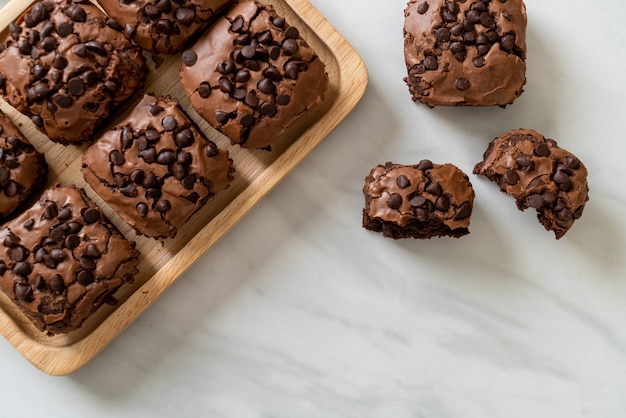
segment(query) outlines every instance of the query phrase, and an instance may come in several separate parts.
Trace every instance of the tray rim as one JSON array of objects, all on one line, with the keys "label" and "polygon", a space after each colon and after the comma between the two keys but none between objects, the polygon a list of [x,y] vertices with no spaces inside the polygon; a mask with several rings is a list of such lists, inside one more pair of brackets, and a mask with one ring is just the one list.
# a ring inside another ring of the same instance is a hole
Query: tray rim
[{"label": "tray rim", "polygon": [[[138,288],[88,335],[74,343],[64,346],[45,345],[28,337],[4,312],[0,311],[0,332],[11,345],[33,366],[44,373],[56,376],[67,375],[81,368],[94,358],[138,318],[201,257],[294,169],[355,108],[365,93],[369,80],[367,69],[362,59],[356,51],[308,0],[280,0],[285,2],[331,51],[337,61],[339,73],[339,90],[336,98],[326,113],[333,116],[328,124],[325,116],[319,118],[306,128],[295,142],[279,156],[251,183],[205,226],[157,272]],[[3,21],[11,22],[24,11],[24,0],[10,0],[0,12]],[[355,80],[357,83],[346,83],[347,79]]]}]

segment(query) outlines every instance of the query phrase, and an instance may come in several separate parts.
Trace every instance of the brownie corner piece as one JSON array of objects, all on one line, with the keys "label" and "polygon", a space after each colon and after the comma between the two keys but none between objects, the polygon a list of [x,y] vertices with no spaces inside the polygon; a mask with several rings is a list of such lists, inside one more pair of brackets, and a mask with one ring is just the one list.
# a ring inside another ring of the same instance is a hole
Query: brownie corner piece
[{"label": "brownie corner piece", "polygon": [[587,179],[588,172],[583,162],[570,152],[560,147],[555,140],[545,137],[537,131],[528,129],[519,129],[506,132],[492,140],[484,154],[483,160],[475,165],[473,172],[486,177],[497,184],[501,191],[514,197],[518,210],[536,209],[538,219],[545,229],[554,232],[556,239],[562,238],[565,234],[582,215],[586,203],[589,199],[589,189]]},{"label": "brownie corner piece", "polygon": [[374,167],[365,180],[363,191],[365,198],[365,207],[363,211],[363,228],[381,233],[386,237],[396,239],[411,238],[424,239],[447,236],[458,238],[468,234],[471,214],[473,209],[474,191],[467,175],[453,164],[436,164],[429,160],[422,160],[418,164],[412,165],[395,164],[390,162]]},{"label": "brownie corner piece", "polygon": [[323,101],[328,89],[329,79],[325,65],[317,53],[302,37],[298,28],[290,24],[269,5],[248,0],[238,3],[221,18],[192,46],[182,54],[181,71],[181,83],[193,106],[209,124],[227,136],[233,143],[245,148],[270,150],[273,144],[283,138],[288,129]]},{"label": "brownie corner piece", "polygon": [[179,228],[211,198],[218,192],[227,188],[232,178],[233,164],[228,152],[217,147],[215,143],[206,138],[184,113],[175,99],[146,94],[125,120],[104,134],[84,152],[82,164],[82,172],[87,182],[114,211],[139,234],[157,239],[174,238]]},{"label": "brownie corner piece", "polygon": [[7,34],[0,49],[0,93],[6,101],[31,120],[35,126],[52,140],[64,144],[77,144],[91,140],[94,132],[120,104],[142,87],[147,69],[141,49],[131,44],[126,38],[120,24],[109,18],[95,5],[87,1],[57,0],[37,1],[14,22],[10,23]]},{"label": "brownie corner piece", "polygon": [[526,37],[527,15],[523,0],[496,1],[454,0],[410,0],[405,10],[404,31],[404,51],[407,73],[405,80],[414,101],[419,101],[429,106],[507,106],[522,94],[526,79]]},{"label": "brownie corner piece", "polygon": [[117,290],[134,279],[139,253],[135,248],[135,244],[123,237],[81,190],[75,187],[55,186],[45,191],[36,203],[0,228],[0,288],[34,324],[36,328],[49,334],[67,333],[78,328],[103,304],[111,302]]},{"label": "brownie corner piece", "polygon": [[48,172],[48,166],[44,155],[36,150],[32,144],[27,140],[9,118],[0,111],[0,222],[5,222],[33,197],[37,195],[46,185]]}]

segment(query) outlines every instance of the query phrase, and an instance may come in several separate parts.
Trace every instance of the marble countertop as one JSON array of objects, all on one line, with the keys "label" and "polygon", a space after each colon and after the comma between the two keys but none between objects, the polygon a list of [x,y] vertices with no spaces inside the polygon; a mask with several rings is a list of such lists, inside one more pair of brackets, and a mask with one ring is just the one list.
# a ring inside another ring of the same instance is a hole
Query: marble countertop
[{"label": "marble countertop", "polygon": [[[585,0],[528,0],[528,82],[523,95],[509,108],[429,108],[412,102],[404,82],[402,26],[406,0],[310,0],[363,56],[371,81],[360,105],[299,167],[196,264],[140,318],[88,365],[67,377],[50,377],[34,369],[5,339],[0,339],[2,416],[127,417],[398,417],[433,418],[626,417],[626,206],[626,134],[622,125],[626,100],[626,4],[621,0],[605,0],[601,6]],[[590,200],[583,216],[560,242],[543,229],[532,212],[517,212],[513,200],[484,179],[470,176],[477,194],[470,235],[461,239],[393,241],[361,228],[363,179],[372,167],[383,162],[415,163],[423,158],[453,163],[469,173],[491,139],[506,130],[524,127],[538,130],[579,156],[589,168]]]}]

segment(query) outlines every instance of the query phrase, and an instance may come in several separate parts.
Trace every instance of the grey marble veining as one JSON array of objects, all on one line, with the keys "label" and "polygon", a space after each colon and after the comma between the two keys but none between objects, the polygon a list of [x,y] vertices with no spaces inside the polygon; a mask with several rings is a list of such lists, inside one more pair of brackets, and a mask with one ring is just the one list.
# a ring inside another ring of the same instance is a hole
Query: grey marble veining
[{"label": "grey marble veining", "polygon": [[[412,103],[403,79],[402,26],[405,0],[310,0],[362,55],[371,77],[363,102],[300,166],[104,352],[77,373],[59,379],[43,375],[27,363],[5,340],[0,340],[2,417],[67,416],[290,418],[294,417],[505,418],[618,418],[626,416],[626,186],[626,137],[623,125],[626,90],[623,73],[626,65],[626,4],[620,0],[607,0],[601,4],[580,0],[528,0],[528,81],[523,95],[507,109],[431,109]],[[591,197],[582,217],[560,242],[540,226],[532,212],[518,213],[512,200],[487,181],[470,175],[477,194],[470,235],[459,240],[393,241],[361,229],[363,179],[374,165],[388,161],[411,164],[423,158],[453,163],[469,173],[491,139],[506,130],[523,127],[539,130],[579,156],[589,168]]]}]

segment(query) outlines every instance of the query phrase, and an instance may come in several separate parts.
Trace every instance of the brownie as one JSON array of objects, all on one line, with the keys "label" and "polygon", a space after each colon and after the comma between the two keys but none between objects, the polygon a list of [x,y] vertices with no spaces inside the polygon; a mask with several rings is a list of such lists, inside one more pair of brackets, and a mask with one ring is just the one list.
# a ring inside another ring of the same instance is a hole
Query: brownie
[{"label": "brownie", "polygon": [[37,151],[10,120],[0,111],[0,222],[4,222],[20,205],[39,192],[44,187],[47,180],[48,168],[44,155]]},{"label": "brownie", "polygon": [[189,96],[192,104],[201,116],[230,139],[233,144],[238,144],[245,148],[270,149],[272,144],[279,140],[290,126],[322,101],[328,86],[328,76],[325,71],[325,66],[316,53],[301,37],[298,28],[287,23],[271,6],[250,1],[244,1],[231,9],[198,40],[190,49],[183,52],[181,66],[182,87]]},{"label": "brownie", "polygon": [[407,238],[428,239],[434,237],[448,236],[458,238],[469,233],[470,216],[473,208],[474,192],[467,175],[453,164],[436,164],[428,160],[423,160],[415,165],[402,165],[389,162],[374,168],[366,178],[363,192],[365,196],[365,207],[363,211],[363,228],[377,232],[382,232],[385,237],[396,239]]},{"label": "brownie", "polygon": [[453,106],[463,105],[472,106],[505,106],[513,102],[523,91],[526,80],[526,29],[527,21],[525,5],[522,0],[410,0],[405,10],[404,39],[405,59],[408,75],[405,79],[414,101],[419,101],[431,107],[438,105]]},{"label": "brownie", "polygon": [[218,14],[235,0],[160,0],[156,1],[136,0],[103,0],[99,2],[108,15],[120,22],[125,22],[124,32],[128,39],[133,40],[137,45],[146,50],[155,53],[173,54],[179,52],[185,43],[208,24],[216,19]]},{"label": "brownie", "polygon": [[0,229],[0,288],[40,330],[52,334],[65,333],[79,328],[88,317],[105,303],[114,303],[113,294],[122,286],[132,281],[136,272],[138,253],[133,242],[126,240],[87,197],[82,190],[74,187],[56,186],[45,191],[36,203]]},{"label": "brownie", "polygon": [[93,132],[111,112],[142,86],[147,71],[141,49],[135,47],[126,39],[119,23],[106,17],[97,7],[85,0],[47,0],[34,3],[16,22],[11,23],[0,53],[0,94],[15,108],[31,118],[35,125],[52,140],[65,144],[80,143],[91,139]]},{"label": "brownie", "polygon": [[572,227],[575,220],[581,217],[588,198],[587,168],[574,154],[559,147],[556,141],[547,138],[533,130],[512,130],[501,135],[492,141],[484,154],[484,159],[475,166],[474,173],[485,176],[496,183],[502,191],[514,197],[519,210],[533,208],[537,210],[538,219],[545,228],[554,232],[558,240]]},{"label": "brownie", "polygon": [[87,182],[113,209],[119,216],[140,234],[155,238],[174,237],[180,227],[216,193],[228,187],[233,169],[227,151],[219,149],[214,142],[210,141],[193,125],[180,108],[175,99],[145,95],[129,116],[113,129],[105,133],[87,149],[83,156],[82,171]]}]

